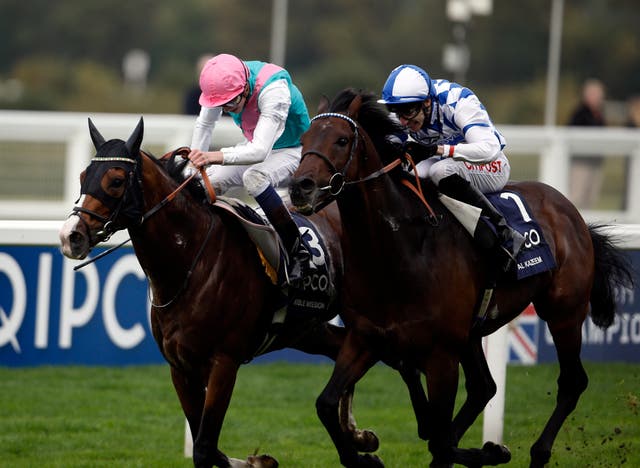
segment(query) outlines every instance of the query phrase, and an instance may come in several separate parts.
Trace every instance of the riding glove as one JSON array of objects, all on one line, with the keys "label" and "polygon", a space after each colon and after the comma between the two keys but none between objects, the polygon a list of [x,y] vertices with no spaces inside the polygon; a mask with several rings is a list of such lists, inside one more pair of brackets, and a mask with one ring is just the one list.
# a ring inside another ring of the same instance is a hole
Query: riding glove
[{"label": "riding glove", "polygon": [[437,154],[437,144],[425,144],[413,140],[404,142],[404,148],[405,152],[409,154],[413,159],[415,163],[419,162]]}]

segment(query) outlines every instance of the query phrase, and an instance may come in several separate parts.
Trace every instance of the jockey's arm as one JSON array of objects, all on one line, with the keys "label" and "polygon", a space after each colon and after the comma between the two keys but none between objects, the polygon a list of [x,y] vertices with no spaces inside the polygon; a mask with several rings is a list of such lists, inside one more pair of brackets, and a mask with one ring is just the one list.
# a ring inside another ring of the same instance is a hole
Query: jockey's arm
[{"label": "jockey's arm", "polygon": [[463,160],[475,164],[482,164],[490,162],[496,159],[501,154],[501,145],[489,116],[476,97],[474,96],[459,102],[454,118],[456,124],[462,131],[464,135],[464,142],[456,145],[453,156],[454,160]]},{"label": "jockey's arm", "polygon": [[263,161],[271,151],[278,138],[283,134],[291,103],[291,97],[286,80],[277,80],[262,89],[258,101],[258,107],[260,114],[253,136],[253,140],[231,147],[220,148],[223,154],[223,164],[254,164]]},{"label": "jockey's arm", "polygon": [[197,149],[203,151],[208,151],[211,141],[213,130],[222,113],[222,107],[216,107],[212,108],[202,107],[199,115],[196,120],[192,136],[191,149]]}]

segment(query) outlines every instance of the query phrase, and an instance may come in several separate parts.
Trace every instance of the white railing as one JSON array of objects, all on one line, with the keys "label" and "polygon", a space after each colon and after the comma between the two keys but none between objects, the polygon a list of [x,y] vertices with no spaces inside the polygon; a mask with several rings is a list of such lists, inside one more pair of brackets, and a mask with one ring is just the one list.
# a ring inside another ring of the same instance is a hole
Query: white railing
[{"label": "white railing", "polygon": [[637,183],[640,179],[640,129],[622,128],[599,128],[520,126],[499,125],[499,129],[507,139],[507,155],[530,154],[539,155],[538,179],[554,187],[565,195],[569,195],[569,168],[571,156],[589,156],[600,155],[610,158],[629,157],[627,179],[629,183],[627,188],[625,209],[618,211],[582,211],[582,215],[589,221],[599,221],[625,223],[640,223],[640,187]]},{"label": "white railing", "polygon": [[[86,166],[94,151],[90,141],[86,118],[90,116],[106,139],[115,138],[126,139],[137,123],[139,115],[123,114],[8,111],[0,111],[0,170],[6,171],[2,143],[9,141],[14,142],[64,143],[65,148],[64,191],[59,200],[52,201],[0,200],[0,219],[60,219],[66,215],[79,193],[78,175]],[[538,179],[551,185],[563,193],[568,195],[569,179],[569,162],[572,155],[603,155],[614,158],[629,157],[628,176],[630,183],[627,188],[625,209],[618,211],[583,211],[583,215],[587,220],[623,223],[640,223],[640,186],[635,182],[640,181],[640,129],[613,128],[593,129],[557,127],[498,125],[508,142],[507,151],[509,156],[526,155],[538,155]],[[154,144],[167,151],[190,143],[195,117],[176,115],[145,115],[144,148]],[[242,139],[239,130],[226,118],[216,128],[213,141],[219,146],[229,145]]]},{"label": "white railing", "polygon": [[[35,201],[15,200],[0,200],[0,219],[64,219],[78,197],[80,188],[78,176],[84,170],[95,151],[89,136],[87,120],[89,116],[106,140],[114,138],[126,140],[133,131],[141,115],[124,114],[9,111],[0,111],[0,170],[9,171],[3,160],[2,143],[7,141],[29,143],[35,142],[46,143],[63,143],[65,147],[63,193],[60,200],[39,200]],[[144,126],[143,149],[152,146],[161,147],[164,152],[183,146],[190,146],[195,117],[179,115],[144,115]],[[218,146],[232,145],[243,139],[240,130],[227,118],[222,118],[214,132],[214,143]]]}]

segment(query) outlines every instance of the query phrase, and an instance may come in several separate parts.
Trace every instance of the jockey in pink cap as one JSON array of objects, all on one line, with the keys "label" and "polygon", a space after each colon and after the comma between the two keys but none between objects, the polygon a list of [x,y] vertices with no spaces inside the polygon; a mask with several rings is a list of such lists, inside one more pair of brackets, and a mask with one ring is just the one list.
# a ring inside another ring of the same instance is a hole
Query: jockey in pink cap
[{"label": "jockey in pink cap", "polygon": [[[202,91],[199,101],[202,107],[195,124],[189,158],[196,167],[206,167],[206,173],[217,192],[223,194],[232,187],[245,187],[248,193],[255,198],[281,239],[290,259],[289,281],[294,282],[301,279],[303,267],[310,256],[301,242],[298,228],[275,188],[286,184],[300,163],[301,153],[300,137],[309,127],[309,115],[301,93],[291,80],[289,73],[277,65],[256,61],[243,61],[233,55],[221,54],[209,60],[203,67],[200,77],[200,87]],[[223,111],[227,112],[242,130],[246,140],[239,144],[210,151],[212,132]]]}]

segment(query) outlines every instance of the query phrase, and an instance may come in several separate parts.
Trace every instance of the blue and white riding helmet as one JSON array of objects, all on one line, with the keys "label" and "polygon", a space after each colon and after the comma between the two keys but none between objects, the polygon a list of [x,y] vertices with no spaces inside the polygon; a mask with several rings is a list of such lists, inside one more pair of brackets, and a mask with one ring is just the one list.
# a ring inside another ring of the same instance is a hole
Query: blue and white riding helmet
[{"label": "blue and white riding helmet", "polygon": [[430,77],[423,69],[414,65],[405,64],[397,67],[391,72],[383,87],[382,94],[382,98],[378,100],[378,103],[385,104],[390,106],[423,101],[435,95],[435,91]]}]

